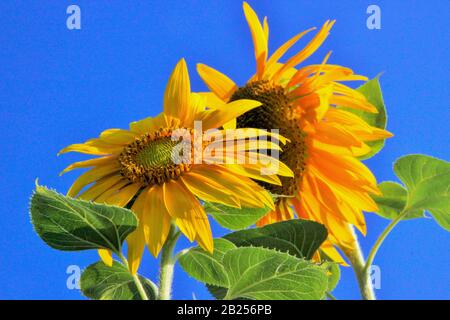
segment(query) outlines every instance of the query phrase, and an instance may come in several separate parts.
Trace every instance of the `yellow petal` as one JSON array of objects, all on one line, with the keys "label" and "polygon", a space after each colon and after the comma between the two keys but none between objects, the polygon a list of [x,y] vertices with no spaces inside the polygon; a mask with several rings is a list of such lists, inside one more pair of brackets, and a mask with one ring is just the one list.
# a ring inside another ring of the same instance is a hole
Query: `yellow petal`
[{"label": "yellow petal", "polygon": [[137,273],[142,257],[145,244],[144,227],[142,222],[142,218],[144,213],[144,207],[147,195],[148,188],[143,190],[134,203],[132,207],[132,210],[136,215],[139,221],[137,229],[130,234],[127,238],[128,250],[128,265],[130,271],[133,275]]},{"label": "yellow petal", "polygon": [[223,128],[226,130],[231,130],[236,129],[237,125],[237,121],[235,117],[233,120],[232,118],[232,120],[228,122],[223,124]]},{"label": "yellow petal", "polygon": [[107,249],[100,249],[99,248],[98,253],[101,259],[107,266],[111,267],[113,264],[113,262],[112,251]]},{"label": "yellow petal", "polygon": [[335,22],[336,21],[327,21],[320,30],[317,34],[305,47],[305,48],[288,60],[283,66],[273,77],[273,81],[276,81],[283,76],[283,73],[287,70],[296,66],[313,54],[322,44],[325,40],[329,34],[330,29],[331,29]]},{"label": "yellow petal", "polygon": [[198,201],[186,187],[182,183],[172,180],[163,184],[163,194],[164,200],[167,210],[172,218],[178,218],[180,217],[184,218],[198,203]]},{"label": "yellow petal", "polygon": [[365,140],[363,141],[371,141],[389,138],[394,136],[392,133],[386,130],[377,128],[375,127],[371,127],[373,131],[372,132],[370,135],[371,136],[365,136],[361,138]]},{"label": "yellow petal", "polygon": [[333,91],[338,94],[345,95],[350,97],[354,97],[356,99],[362,100],[366,100],[366,98],[362,93],[347,86],[343,84],[337,82],[333,82]]},{"label": "yellow petal", "polygon": [[[291,79],[298,71],[296,68],[290,68],[286,70],[285,70],[282,77],[280,77],[277,81],[278,84],[285,88],[294,88],[295,86],[286,85]],[[284,64],[276,62],[276,63],[271,64],[270,66],[266,66],[266,69],[264,75],[264,79],[272,81],[273,75],[277,73],[284,65]],[[253,76],[253,78],[249,81],[255,81]]]},{"label": "yellow petal", "polygon": [[193,223],[195,227],[197,234],[195,239],[203,249],[213,254],[213,247],[214,249],[212,234],[209,222],[206,214],[202,206],[199,206],[194,209],[193,216],[194,216]]},{"label": "yellow petal", "polygon": [[320,122],[316,127],[316,132],[315,139],[327,143],[335,144],[340,145],[360,147],[362,142],[351,132],[344,127],[336,124],[334,125],[330,125],[326,122]]},{"label": "yellow petal", "polygon": [[[266,139],[263,139],[263,135],[259,136],[258,139],[243,139],[235,135],[234,132],[230,134],[230,132],[222,131],[220,135],[215,133],[212,137],[205,135],[205,144],[207,141],[207,146],[204,151],[204,158],[208,154],[207,149],[211,150],[215,150],[220,153],[231,153],[242,154],[246,151],[269,150],[275,150],[282,151],[279,141],[274,141]],[[206,139],[208,138],[216,138],[214,139]],[[213,155],[212,153],[209,154]]]},{"label": "yellow petal", "polygon": [[182,181],[189,190],[198,197],[203,200],[217,203],[221,203],[228,206],[233,207],[240,207],[240,203],[238,199],[225,190],[222,189],[220,184],[210,180],[208,180],[199,175],[195,173],[189,172],[181,177]]},{"label": "yellow petal", "polygon": [[338,196],[335,193],[329,186],[320,179],[316,179],[310,175],[306,175],[303,180],[302,185],[302,192],[311,193],[318,201],[325,208],[334,215],[340,219],[356,226],[365,234],[365,221],[362,212],[352,204],[345,202]]},{"label": "yellow petal", "polygon": [[267,69],[271,67],[274,63],[277,63],[282,56],[300,39],[304,36],[311,31],[317,29],[315,28],[311,28],[307,30],[300,33],[293,37],[282,45],[272,54],[267,63]]},{"label": "yellow petal", "polygon": [[171,218],[164,204],[163,191],[162,187],[156,185],[148,191],[146,202],[144,208],[143,219],[142,217],[145,239],[148,247],[153,256],[157,257],[169,234]]},{"label": "yellow petal", "polygon": [[187,111],[185,119],[183,122],[184,126],[188,128],[193,128],[194,126],[194,121],[201,118],[201,114],[207,109],[207,102],[203,95],[196,93],[191,93],[190,98],[190,107]]},{"label": "yellow petal", "polygon": [[[333,192],[343,200],[356,207],[362,210],[369,212],[375,212],[378,208],[376,204],[373,199],[369,196],[368,191],[364,190],[364,185],[361,183],[354,183],[356,182],[343,179],[347,179],[348,175],[342,175],[342,177],[339,176],[340,174],[336,172],[328,172],[328,174],[324,174],[323,172],[327,172],[326,168],[322,173],[320,166],[318,169],[316,164],[310,166],[310,172],[315,176],[320,179],[325,183],[329,185]],[[369,187],[368,185],[365,186]]]},{"label": "yellow petal", "polygon": [[[225,107],[226,103],[225,101],[229,101],[227,100],[229,99],[223,100],[213,92],[203,92],[198,94],[205,99],[206,107],[209,109],[220,109]],[[237,122],[235,117],[232,120],[228,122],[223,124],[223,128],[227,130],[230,129],[236,129]],[[201,120],[202,116],[203,115],[199,115]]]},{"label": "yellow petal", "polygon": [[91,199],[94,201],[100,203],[104,203],[106,199],[108,199],[111,195],[116,194],[118,193],[120,189],[121,189],[127,185],[131,184],[130,183],[127,179],[123,179],[121,180],[112,186],[107,190],[103,193],[94,199]]},{"label": "yellow petal", "polygon": [[73,197],[77,195],[82,188],[91,183],[109,174],[114,172],[118,172],[119,168],[117,163],[112,163],[111,164],[103,165],[96,167],[84,173],[77,178],[70,188],[67,194],[69,197]]},{"label": "yellow petal", "polygon": [[234,134],[232,135],[226,135],[226,140],[233,139],[247,139],[265,137],[270,137],[273,139],[277,140],[283,144],[285,144],[290,141],[278,133],[263,129],[251,128],[239,128],[231,132]]},{"label": "yellow petal", "polygon": [[141,185],[136,183],[133,183],[121,189],[116,193],[112,194],[107,198],[104,201],[104,203],[117,206],[122,207],[126,206],[133,198],[137,193],[141,187]]},{"label": "yellow petal", "polygon": [[202,120],[202,128],[204,131],[215,128],[218,128],[241,115],[242,114],[257,107],[261,106],[261,103],[254,100],[242,99],[231,102],[227,104],[222,108],[218,108],[213,110],[207,110],[204,114]]},{"label": "yellow petal", "polygon": [[342,250],[349,249],[353,249],[353,244],[355,240],[353,235],[350,231],[349,225],[348,223],[337,218],[333,214],[329,214],[325,216],[325,220],[326,220],[324,224],[326,225],[329,232],[329,237],[332,242],[338,244]]},{"label": "yellow petal", "polygon": [[131,131],[138,135],[142,135],[149,132],[156,131],[161,128],[165,128],[169,127],[168,119],[166,115],[163,113],[161,113],[155,117],[150,117],[134,122],[130,123],[130,131]]},{"label": "yellow petal", "polygon": [[78,144],[73,144],[61,150],[58,155],[70,152],[77,152],[86,154],[97,155],[104,155],[119,154],[123,150],[123,146],[119,145],[113,145],[100,140],[101,139],[91,139],[84,143]]},{"label": "yellow petal", "polygon": [[207,109],[212,109],[223,108],[225,104],[226,104],[228,100],[224,100],[219,97],[219,96],[212,92],[201,92],[197,94],[201,95],[203,97],[206,103]]},{"label": "yellow petal", "polygon": [[361,157],[368,154],[368,153],[373,149],[366,144],[362,142],[361,147],[351,147],[351,151],[353,156],[356,157]]},{"label": "yellow petal", "polygon": [[183,120],[186,113],[186,111],[189,107],[190,92],[190,83],[188,71],[186,63],[184,59],[181,59],[177,64],[170,77],[165,91],[164,98],[164,113],[170,116]]},{"label": "yellow petal", "polygon": [[136,135],[129,131],[121,129],[110,129],[103,131],[100,135],[100,140],[101,140],[107,143],[113,144],[124,145],[128,144],[134,140],[136,136]]},{"label": "yellow petal", "polygon": [[76,162],[70,165],[63,170],[60,174],[61,175],[72,170],[79,168],[85,168],[106,164],[110,162],[115,161],[116,158],[111,156],[106,156],[108,157],[103,157],[91,159],[83,161]]},{"label": "yellow petal", "polygon": [[265,37],[268,42],[269,39],[269,27],[267,19],[267,17],[264,17],[263,22],[263,29]]},{"label": "yellow petal", "polygon": [[139,268],[143,253],[145,245],[145,241],[144,234],[142,228],[138,228],[127,237],[128,251],[128,260],[129,268],[130,272],[134,275],[136,274]]},{"label": "yellow petal", "polygon": [[[254,49],[256,62],[257,66],[257,73],[258,79],[262,79],[263,74],[268,53],[268,40],[265,32],[256,14],[250,6],[244,1],[243,6],[245,16],[250,29],[254,45]],[[267,31],[268,34],[268,28]]]},{"label": "yellow petal", "polygon": [[210,90],[220,98],[224,101],[228,101],[232,95],[238,88],[236,84],[229,78],[225,75],[218,71],[206,65],[202,64],[197,64],[197,71],[202,79]]},{"label": "yellow petal", "polygon": [[243,207],[252,207],[257,208],[266,206],[270,208],[274,207],[273,201],[269,194],[265,190],[252,180],[246,177],[234,174],[225,167],[217,165],[207,164],[209,165],[199,165],[192,169],[191,171],[199,174],[208,179],[219,182],[222,186],[223,189],[231,191],[231,194],[239,199]]},{"label": "yellow petal", "polygon": [[359,100],[351,97],[340,95],[332,95],[330,98],[329,102],[334,105],[344,107],[360,110],[373,113],[378,113],[378,111],[375,106],[374,106],[366,100]]},{"label": "yellow petal", "polygon": [[192,242],[196,239],[197,233],[196,226],[194,222],[194,212],[195,208],[193,208],[187,213],[185,217],[175,218],[175,223],[183,234],[187,237],[190,242]]},{"label": "yellow petal", "polygon": [[261,174],[262,170],[261,166],[257,165],[246,165],[246,166],[234,164],[229,164],[231,165],[226,165],[227,169],[228,169],[234,173],[251,178],[252,179],[266,182],[272,184],[277,185],[281,185],[281,182],[277,175],[263,175]]},{"label": "yellow petal", "polygon": [[281,176],[292,177],[294,176],[294,172],[286,165],[282,162],[275,158],[261,153],[252,152],[248,152],[248,156],[251,158],[255,159],[255,157],[259,161],[262,166],[262,167],[266,169],[266,171],[262,171],[263,174],[268,174],[269,172],[273,172],[270,174],[275,174]]},{"label": "yellow petal", "polygon": [[98,197],[117,183],[123,179],[123,178],[124,177],[119,174],[115,175],[114,175],[103,178],[99,180],[92,186],[82,193],[79,197],[80,199],[87,200],[92,200]]},{"label": "yellow petal", "polygon": [[320,161],[323,159],[325,163],[327,162],[331,164],[335,165],[339,167],[343,170],[350,172],[356,177],[360,178],[362,180],[366,181],[371,184],[375,187],[377,183],[375,177],[369,168],[360,161],[352,157],[347,157],[335,155],[331,153],[324,151],[320,151],[321,159],[317,159]]},{"label": "yellow petal", "polygon": [[[282,162],[273,157],[268,156],[261,153],[253,152],[250,151],[237,153],[231,152],[227,153],[228,150],[219,150],[217,149],[213,151],[219,153],[214,155],[204,155],[203,159],[206,164],[217,164],[224,165],[228,168],[235,166],[240,166],[254,169],[253,173],[263,176],[272,176],[277,175],[289,177],[295,176],[292,170]],[[265,180],[262,176],[259,180]],[[273,180],[270,178],[266,178],[268,179]]]},{"label": "yellow petal", "polygon": [[321,249],[326,256],[333,261],[342,265],[343,266],[348,266],[347,262],[344,260],[342,256],[328,239],[322,245],[320,249]]},{"label": "yellow petal", "polygon": [[206,215],[202,206],[198,203],[189,213],[185,218],[179,218],[175,219],[175,223],[176,223],[180,230],[191,242],[197,240],[202,247],[207,251],[212,252],[213,248],[213,244],[212,235],[208,220]]},{"label": "yellow petal", "polygon": [[256,222],[256,226],[258,227],[262,227],[266,225],[278,222],[282,221],[281,220],[279,216],[279,211],[276,209],[273,210],[269,212],[259,220]]},{"label": "yellow petal", "polygon": [[323,71],[333,51],[329,51],[322,61],[321,65],[319,67],[315,73],[314,76],[307,78],[301,86],[305,86],[313,88],[317,88],[324,83],[322,80],[324,78]]}]

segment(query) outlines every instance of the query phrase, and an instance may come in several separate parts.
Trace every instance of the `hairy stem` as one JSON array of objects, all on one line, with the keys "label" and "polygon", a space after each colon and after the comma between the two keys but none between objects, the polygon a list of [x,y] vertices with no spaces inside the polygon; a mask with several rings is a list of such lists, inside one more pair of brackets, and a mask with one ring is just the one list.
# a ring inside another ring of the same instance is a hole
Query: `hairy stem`
[{"label": "hairy stem", "polygon": [[362,251],[360,246],[355,232],[352,226],[348,225],[353,235],[354,240],[351,248],[341,248],[349,260],[355,273],[356,278],[359,286],[361,295],[364,300],[376,300],[374,291],[370,277],[369,270],[366,266]]},{"label": "hairy stem", "polygon": [[158,300],[171,300],[171,295],[172,285],[173,279],[174,267],[176,260],[173,255],[173,251],[180,233],[176,231],[176,227],[172,224],[169,233],[168,237],[165,243],[162,248],[161,252],[160,271],[159,291]]},{"label": "hairy stem", "polygon": [[[132,275],[133,279],[139,294],[142,300],[149,300],[149,299],[145,290],[137,274],[133,274],[135,275]],[[127,268],[127,269],[129,268],[127,259],[122,255],[124,254],[119,254],[120,258]]]}]

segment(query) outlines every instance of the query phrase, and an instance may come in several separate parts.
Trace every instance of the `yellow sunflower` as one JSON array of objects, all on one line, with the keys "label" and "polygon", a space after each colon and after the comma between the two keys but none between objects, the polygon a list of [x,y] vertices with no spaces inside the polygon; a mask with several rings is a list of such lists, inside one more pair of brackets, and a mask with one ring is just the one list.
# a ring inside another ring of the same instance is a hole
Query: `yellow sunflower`
[{"label": "yellow sunflower", "polygon": [[212,92],[203,94],[209,101],[220,100],[227,103],[242,99],[250,99],[260,101],[264,106],[249,111],[226,124],[225,127],[248,127],[266,129],[278,128],[281,134],[290,140],[281,153],[280,160],[294,171],[294,178],[281,177],[282,185],[265,185],[272,193],[288,196],[279,198],[276,202],[276,209],[259,221],[259,225],[294,218],[293,206],[298,217],[313,220],[325,225],[329,232],[329,241],[322,248],[328,256],[338,261],[344,262],[331,243],[337,244],[344,248],[350,248],[354,240],[349,224],[356,226],[363,234],[367,233],[363,211],[372,212],[378,208],[369,194],[379,194],[375,178],[369,169],[356,158],[370,152],[370,148],[365,142],[388,138],[392,136],[389,132],[371,126],[359,117],[337,106],[376,113],[377,109],[360,93],[341,83],[346,81],[367,80],[366,77],[356,75],[348,68],[327,63],[329,53],[321,64],[296,67],[315,52],[327,37],[335,21],[327,21],[308,44],[284,63],[279,62],[288,49],[314,28],[299,33],[280,47],[269,57],[268,52],[268,41],[269,29],[266,17],[261,24],[256,14],[248,4],[244,2],[243,8],[252,36],[256,61],[256,72],[245,85],[239,87],[225,75],[203,64],[197,66],[198,73]]},{"label": "yellow sunflower", "polygon": [[[213,248],[212,236],[208,220],[199,199],[223,204],[234,207],[266,207],[274,208],[273,200],[266,190],[252,180],[257,179],[270,183],[281,184],[277,174],[267,175],[260,174],[267,163],[222,164],[214,161],[219,153],[229,157],[233,155],[234,149],[221,150],[225,145],[230,146],[228,135],[223,135],[223,140],[215,139],[216,145],[215,152],[203,155],[202,161],[194,161],[195,147],[192,141],[188,144],[192,153],[180,153],[183,159],[188,155],[187,162],[173,157],[175,148],[180,147],[179,140],[173,138],[174,133],[181,129],[191,137],[194,133],[194,121],[201,121],[203,131],[220,127],[232,119],[261,105],[258,101],[238,100],[226,104],[222,102],[214,104],[212,109],[207,109],[205,100],[201,96],[190,91],[190,82],[186,63],[182,58],[175,68],[169,80],[164,96],[164,112],[153,118],[147,118],[130,124],[129,130],[111,129],[102,132],[99,138],[91,139],[81,144],[73,144],[63,149],[60,153],[75,152],[99,156],[93,159],[74,163],[66,168],[62,173],[78,168],[92,168],[77,178],[68,192],[69,196],[122,207],[130,206],[139,219],[139,227],[127,239],[130,270],[135,273],[139,266],[145,244],[153,255],[157,256],[167,238],[171,223],[175,223],[190,241],[196,241],[205,249],[211,252]],[[246,133],[245,137],[256,138],[269,135],[284,142],[283,137],[259,130]],[[111,251],[99,250],[100,255],[107,264],[112,264]],[[281,163],[276,163],[279,169],[278,174],[292,176],[292,172]],[[246,155],[260,154],[247,144]],[[209,146],[207,142],[201,142],[200,147],[202,152]],[[239,132],[232,138],[232,142],[238,142]]]}]

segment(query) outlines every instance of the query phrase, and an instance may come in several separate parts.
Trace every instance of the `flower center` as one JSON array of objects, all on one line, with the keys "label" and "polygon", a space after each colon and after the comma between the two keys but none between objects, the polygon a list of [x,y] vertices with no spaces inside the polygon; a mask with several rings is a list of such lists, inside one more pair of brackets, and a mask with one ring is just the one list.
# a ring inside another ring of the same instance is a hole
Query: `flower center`
[{"label": "flower center", "polygon": [[273,84],[266,80],[262,80],[249,83],[243,87],[239,88],[232,96],[230,101],[234,101],[240,99],[251,99],[261,102],[262,106],[254,109],[242,115],[237,118],[237,128],[255,128],[268,130],[275,129],[279,129],[279,133],[290,140],[283,148],[279,160],[286,164],[294,173],[294,178],[283,177],[279,177],[283,185],[279,186],[265,183],[260,183],[269,191],[274,194],[280,195],[293,196],[298,192],[305,166],[306,154],[305,133],[301,131],[297,124],[298,118],[283,87]]},{"label": "flower center", "polygon": [[160,184],[167,182],[172,179],[177,179],[184,172],[190,170],[190,164],[182,163],[182,148],[180,148],[181,152],[174,150],[176,146],[184,142],[173,141],[171,137],[173,131],[169,129],[162,129],[152,133],[147,133],[138,138],[133,142],[126,146],[118,158],[119,163],[121,167],[120,173],[134,183],[140,183],[145,186],[149,185]]}]

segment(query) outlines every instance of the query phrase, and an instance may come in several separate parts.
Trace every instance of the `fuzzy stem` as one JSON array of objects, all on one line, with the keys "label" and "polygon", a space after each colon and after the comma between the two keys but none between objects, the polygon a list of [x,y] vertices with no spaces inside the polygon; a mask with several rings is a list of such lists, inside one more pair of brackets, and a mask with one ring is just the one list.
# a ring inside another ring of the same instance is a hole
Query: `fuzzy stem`
[{"label": "fuzzy stem", "polygon": [[170,300],[172,287],[175,260],[173,255],[173,251],[180,233],[176,231],[176,228],[173,224],[170,229],[168,237],[165,243],[162,248],[161,254],[160,269],[160,274],[159,291],[158,300]]},{"label": "fuzzy stem", "polygon": [[361,248],[357,239],[357,237],[353,227],[349,225],[349,229],[351,230],[354,240],[352,244],[351,248],[341,248],[349,260],[355,273],[356,278],[359,286],[361,295],[364,300],[376,300],[374,291],[370,277],[369,270],[366,265]]},{"label": "fuzzy stem", "polygon": [[[133,279],[139,294],[142,300],[149,300],[149,299],[145,290],[137,274],[133,274],[135,275],[132,275]],[[125,265],[127,269],[129,268],[127,259],[122,255],[124,254],[120,254],[119,256],[122,261]]]}]

